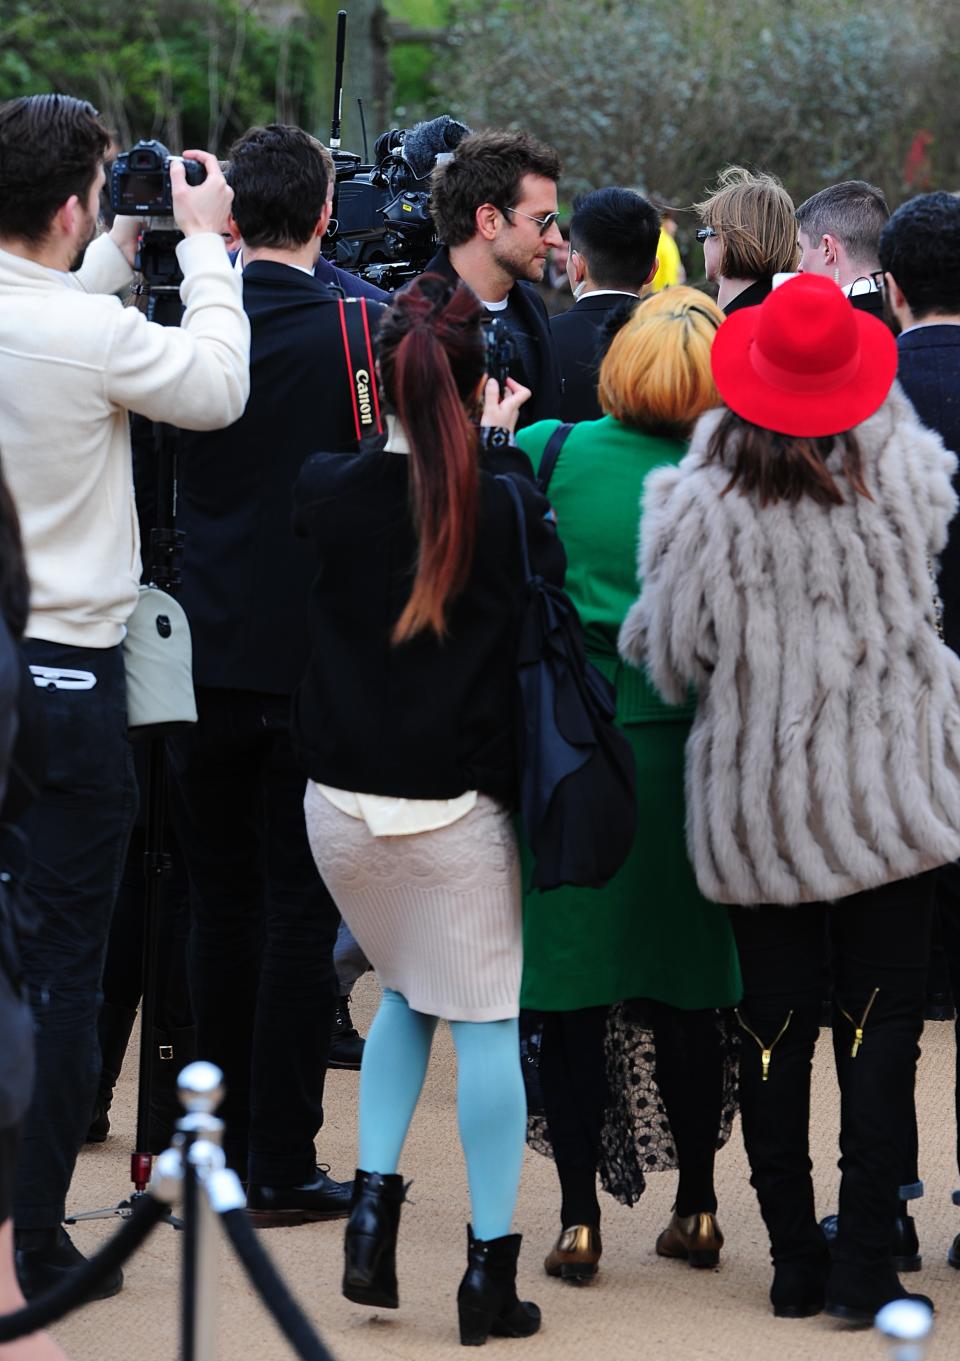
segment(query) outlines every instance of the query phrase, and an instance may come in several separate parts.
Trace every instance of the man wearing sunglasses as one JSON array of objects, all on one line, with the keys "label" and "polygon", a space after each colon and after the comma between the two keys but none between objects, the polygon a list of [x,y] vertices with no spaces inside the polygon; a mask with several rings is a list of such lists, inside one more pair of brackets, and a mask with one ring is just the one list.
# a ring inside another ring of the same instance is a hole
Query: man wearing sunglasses
[{"label": "man wearing sunglasses", "polygon": [[559,363],[544,304],[533,285],[543,278],[549,251],[563,244],[558,226],[557,187],[561,166],[557,152],[524,133],[491,130],[466,136],[449,160],[437,167],[432,182],[431,212],[442,247],[424,271],[462,280],[476,293],[491,316],[499,317],[511,331],[515,352],[509,374],[534,394],[521,410],[520,426],[560,415],[562,385]]}]

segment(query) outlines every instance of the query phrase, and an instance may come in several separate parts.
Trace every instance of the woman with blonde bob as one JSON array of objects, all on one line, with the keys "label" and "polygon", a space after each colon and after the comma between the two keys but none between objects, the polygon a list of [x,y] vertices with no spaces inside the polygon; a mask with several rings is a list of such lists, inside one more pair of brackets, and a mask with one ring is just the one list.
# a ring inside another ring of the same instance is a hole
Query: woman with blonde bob
[{"label": "woman with blonde bob", "polygon": [[[614,337],[599,372],[599,396],[604,418],[574,425],[555,463],[548,490],[568,556],[567,588],[581,614],[589,659],[617,686],[617,719],[632,744],[637,766],[638,825],[633,849],[623,868],[604,889],[569,888],[525,896],[522,1007],[541,1014],[540,1075],[544,1110],[562,1191],[560,1236],[544,1263],[548,1275],[579,1283],[595,1276],[601,1251],[597,1171],[616,1198],[632,1205],[643,1189],[643,1170],[680,1165],[674,1218],[657,1239],[657,1253],[699,1266],[715,1266],[723,1239],[716,1221],[713,1163],[721,1123],[724,1059],[717,1011],[740,1000],[739,970],[726,912],[705,901],[697,889],[685,850],[684,750],[693,706],[664,704],[639,672],[620,664],[616,647],[618,631],[635,593],[636,514],[644,479],[654,467],[678,464],[694,421],[720,401],[709,368],[711,347],[723,315],[712,301],[692,288],[679,286],[640,303]],[[540,422],[519,433],[518,442],[538,468],[558,422]],[[653,1031],[656,1076],[641,1062]],[[607,1080],[604,1059],[606,1054],[622,1077]],[[642,1032],[643,1046],[620,1041]],[[610,1147],[620,1150],[611,1168]]]},{"label": "woman with blonde bob", "polygon": [[799,260],[795,211],[792,199],[775,175],[755,173],[739,166],[730,166],[720,173],[716,190],[693,207],[702,222],[696,236],[703,246],[707,281],[719,284],[718,304],[726,314],[744,307],[759,305],[771,290],[774,274],[795,271]]}]

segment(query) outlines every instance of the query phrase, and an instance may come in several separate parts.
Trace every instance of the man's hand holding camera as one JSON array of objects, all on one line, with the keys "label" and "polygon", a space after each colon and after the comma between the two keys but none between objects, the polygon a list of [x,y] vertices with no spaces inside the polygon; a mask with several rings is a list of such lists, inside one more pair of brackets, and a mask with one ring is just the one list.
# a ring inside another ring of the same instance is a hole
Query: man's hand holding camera
[{"label": "man's hand holding camera", "polygon": [[[227,221],[234,192],[226,182],[216,157],[205,151],[187,149],[181,158],[171,158],[169,169],[173,215],[178,228],[187,236],[204,232],[221,233]],[[117,213],[109,235],[133,269],[135,265],[139,237],[149,219]],[[203,166],[207,176],[201,184],[188,184],[183,161],[186,157]]]}]

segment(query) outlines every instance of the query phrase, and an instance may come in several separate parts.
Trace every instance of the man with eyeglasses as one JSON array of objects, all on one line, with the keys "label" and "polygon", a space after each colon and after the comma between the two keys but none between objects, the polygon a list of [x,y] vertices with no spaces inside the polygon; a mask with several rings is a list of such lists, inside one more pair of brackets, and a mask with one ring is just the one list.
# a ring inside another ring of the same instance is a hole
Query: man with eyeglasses
[{"label": "man with eyeglasses", "polygon": [[632,189],[610,186],[579,197],[574,200],[567,271],[575,301],[569,310],[551,318],[551,329],[558,346],[564,385],[560,419],[566,422],[598,419],[603,414],[598,401],[597,384],[604,326],[609,314],[619,307],[636,302],[644,286],[652,281],[658,266],[657,249],[660,232],[660,217],[653,205]]},{"label": "man with eyeglasses", "polygon": [[520,426],[560,415],[562,383],[559,362],[545,307],[533,284],[542,280],[550,250],[564,244],[558,227],[557,186],[561,168],[557,152],[525,133],[492,130],[468,135],[449,159],[434,171],[430,211],[443,246],[424,271],[462,280],[475,292],[489,314],[500,318],[510,331],[516,347],[509,375],[532,390],[532,398],[521,408]]}]

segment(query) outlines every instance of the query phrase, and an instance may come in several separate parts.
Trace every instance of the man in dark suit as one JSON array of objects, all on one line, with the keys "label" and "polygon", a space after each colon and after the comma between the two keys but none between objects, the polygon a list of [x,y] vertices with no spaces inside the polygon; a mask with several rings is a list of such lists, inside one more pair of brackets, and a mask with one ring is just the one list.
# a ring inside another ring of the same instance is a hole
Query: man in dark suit
[{"label": "man in dark suit", "polygon": [[801,271],[833,278],[857,308],[884,319],[878,246],[881,233],[890,215],[883,191],[866,181],[852,180],[829,186],[809,198],[796,209]]},{"label": "man in dark suit", "polygon": [[[233,213],[242,243],[243,301],[251,326],[251,395],[243,417],[223,433],[184,437],[179,525],[187,532],[181,598],[191,621],[199,723],[169,744],[179,804],[178,827],[190,877],[193,917],[190,968],[200,1053],[225,1070],[228,1157],[249,1180],[249,1211],[261,1223],[296,1223],[348,1214],[352,1185],[333,1181],[316,1163],[314,1137],[322,1122],[322,1094],[337,994],[332,955],[339,917],[310,854],[302,807],[306,779],[294,760],[288,733],[290,699],[307,666],[307,599],[315,569],[311,553],[290,529],[292,485],[305,458],[315,450],[355,451],[361,427],[363,382],[374,411],[371,356],[348,364],[341,324],[347,308],[362,309],[313,276],[333,197],[333,164],[328,152],[300,129],[273,125],[246,133],[230,152]],[[382,309],[368,303],[370,332]]]},{"label": "man in dark suit", "polygon": [[[886,305],[899,330],[898,379],[923,423],[940,434],[948,448],[960,456],[960,199],[950,193],[940,192],[918,196],[901,206],[884,226],[879,243],[879,262],[884,272]],[[955,1002],[960,1003],[960,864],[952,863],[937,870],[937,905],[940,931]],[[960,526],[955,518],[951,526],[948,542],[940,558],[938,584],[943,607],[942,623],[944,639],[954,651],[960,653]],[[957,1110],[957,1164],[960,1171],[960,1018],[958,1014],[956,1094]],[[960,1270],[960,1233],[948,1251],[949,1264]],[[954,474],[954,489],[960,493],[960,474]]]},{"label": "man in dark suit", "polygon": [[627,188],[609,187],[576,198],[570,228],[570,248],[567,271],[576,302],[568,311],[552,318],[550,325],[558,350],[564,387],[560,416],[566,422],[597,419],[602,415],[596,389],[604,322],[611,311],[630,299],[637,300],[643,286],[653,278],[658,264],[656,252],[660,225],[658,212],[644,197]]},{"label": "man in dark suit", "polygon": [[560,415],[561,372],[545,306],[532,284],[542,279],[549,251],[564,244],[557,225],[557,185],[561,169],[556,151],[524,133],[490,130],[464,137],[450,158],[434,170],[430,207],[438,237],[444,244],[424,271],[463,280],[479,298],[489,314],[500,318],[510,331],[516,349],[509,375],[532,390],[532,397],[521,410],[519,427]]}]

